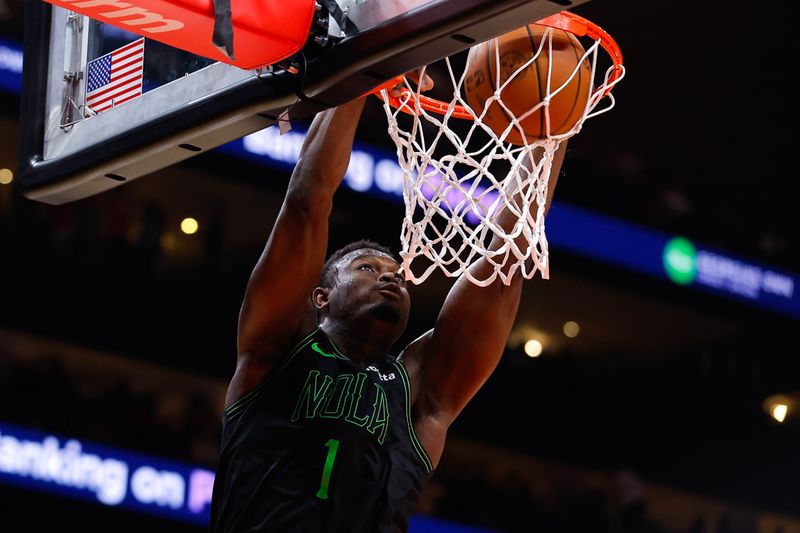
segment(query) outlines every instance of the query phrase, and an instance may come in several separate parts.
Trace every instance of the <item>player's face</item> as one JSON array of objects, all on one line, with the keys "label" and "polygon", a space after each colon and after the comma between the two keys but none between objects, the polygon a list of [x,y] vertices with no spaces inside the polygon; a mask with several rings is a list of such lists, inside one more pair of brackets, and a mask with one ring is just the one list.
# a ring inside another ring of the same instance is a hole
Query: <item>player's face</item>
[{"label": "player's face", "polygon": [[354,318],[368,316],[384,322],[395,324],[404,329],[407,322],[410,306],[410,299],[405,281],[399,270],[400,266],[392,257],[375,250],[357,250],[343,257],[337,265],[336,280],[329,297],[329,313],[337,313],[341,318],[350,316]]}]

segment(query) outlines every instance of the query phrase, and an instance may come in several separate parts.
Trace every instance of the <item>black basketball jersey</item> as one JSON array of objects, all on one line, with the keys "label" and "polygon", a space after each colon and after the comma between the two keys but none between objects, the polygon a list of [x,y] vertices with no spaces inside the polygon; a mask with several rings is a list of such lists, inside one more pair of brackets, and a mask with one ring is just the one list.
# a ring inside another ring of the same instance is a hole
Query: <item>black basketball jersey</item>
[{"label": "black basketball jersey", "polygon": [[225,410],[222,419],[222,444],[212,500],[211,529],[212,533],[396,533],[408,531],[408,518],[416,504],[423,484],[432,471],[432,464],[416,437],[411,422],[411,394],[409,378],[401,360],[388,356],[385,361],[367,366],[356,364],[341,353],[323,331],[317,328],[297,345],[270,373],[260,385]]}]

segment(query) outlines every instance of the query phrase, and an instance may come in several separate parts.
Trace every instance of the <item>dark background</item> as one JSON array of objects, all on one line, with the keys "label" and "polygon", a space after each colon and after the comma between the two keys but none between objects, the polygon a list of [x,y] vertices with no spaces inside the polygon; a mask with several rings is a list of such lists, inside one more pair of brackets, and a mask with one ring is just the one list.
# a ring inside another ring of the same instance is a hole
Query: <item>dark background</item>
[{"label": "dark background", "polygon": [[[797,388],[798,321],[614,268],[553,248],[550,281],[532,280],[525,289],[517,328],[534,330],[546,341],[543,356],[532,360],[511,344],[497,370],[451,429],[451,441],[423,509],[431,514],[508,531],[768,531],[763,516],[785,516],[785,532],[800,523],[798,500],[798,429],[791,412],[783,425],[769,418],[763,404],[772,394],[794,395]],[[0,186],[0,275],[3,279],[0,332],[59,343],[47,353],[7,348],[3,351],[1,419],[214,467],[219,405],[206,386],[174,385],[188,400],[180,414],[162,415],[163,390],[145,387],[147,373],[177,372],[222,390],[234,369],[236,320],[247,277],[265,242],[290,174],[211,152],[96,197],[57,207],[29,201],[10,186]],[[793,41],[783,15],[754,2],[721,3],[595,1],[573,10],[606,28],[621,46],[628,74],[615,90],[617,106],[591,122],[571,142],[553,209],[562,201],[690,239],[788,271],[800,271],[794,189],[794,128]],[[85,530],[180,528],[153,520],[2,487],[2,505],[31,521],[31,531],[48,530],[61,516],[92,523]],[[340,190],[331,223],[331,249],[365,236],[397,249],[402,206]],[[109,369],[93,368],[92,378],[118,384],[98,392],[82,381],[75,346],[147,366],[126,381]],[[413,289],[414,316],[403,342],[413,338],[431,326],[449,283],[436,279]],[[5,94],[0,105],[1,167],[16,169],[19,99]],[[369,103],[358,134],[359,141],[393,150],[378,100]],[[22,1],[0,0],[0,36],[22,40]],[[613,492],[617,473],[633,476],[637,488],[629,499]],[[176,227],[185,215],[200,221],[198,235],[182,236]],[[657,488],[669,489],[696,503],[695,507],[674,506]],[[580,323],[581,335],[569,340],[559,330],[567,319]],[[506,469],[516,475],[497,480]]]}]

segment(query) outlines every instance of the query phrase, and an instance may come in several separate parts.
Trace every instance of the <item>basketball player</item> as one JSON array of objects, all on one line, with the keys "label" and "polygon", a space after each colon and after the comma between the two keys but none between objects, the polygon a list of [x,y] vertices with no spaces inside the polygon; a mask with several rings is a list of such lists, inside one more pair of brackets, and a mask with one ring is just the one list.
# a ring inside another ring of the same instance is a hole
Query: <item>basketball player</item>
[{"label": "basketball player", "polygon": [[[517,277],[509,287],[498,281],[483,289],[462,278],[454,284],[433,328],[394,356],[389,352],[406,328],[411,302],[397,261],[384,247],[364,240],[344,248],[325,260],[329,217],[334,194],[345,174],[358,121],[365,102],[362,98],[316,115],[310,128],[281,209],[264,250],[250,277],[239,318],[237,365],[226,395],[221,452],[213,494],[211,528],[213,533],[394,533],[407,531],[409,519],[423,486],[440,460],[449,426],[494,370],[504,350],[518,308],[523,278]],[[554,158],[547,202],[549,206],[563,157],[563,147]],[[482,279],[488,266],[480,260],[470,267]]]}]

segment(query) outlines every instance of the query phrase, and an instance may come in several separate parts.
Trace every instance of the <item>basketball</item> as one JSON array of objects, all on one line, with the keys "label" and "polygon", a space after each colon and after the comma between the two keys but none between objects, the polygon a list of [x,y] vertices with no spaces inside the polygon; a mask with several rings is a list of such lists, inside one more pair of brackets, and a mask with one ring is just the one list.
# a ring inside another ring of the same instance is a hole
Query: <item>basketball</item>
[{"label": "basketball", "polygon": [[[481,116],[488,100],[517,70],[528,62],[541,49],[537,59],[516,75],[503,89],[500,97],[508,112],[496,101],[492,101],[481,120],[499,137],[514,118],[520,118],[551,94],[550,103],[536,110],[520,122],[528,143],[540,139],[569,132],[581,119],[588,101],[591,77],[591,64],[585,59],[578,65],[585,51],[578,39],[572,33],[552,28],[552,61],[550,57],[548,41],[543,42],[549,27],[536,24],[528,25],[473,47],[468,54],[464,87],[466,100],[477,116]],[[518,128],[512,128],[505,140],[520,147],[524,143]],[[498,56],[500,68],[499,79],[497,72]],[[548,85],[548,70],[552,68]],[[565,83],[563,89],[552,95]],[[549,129],[547,120],[549,112]]]}]

